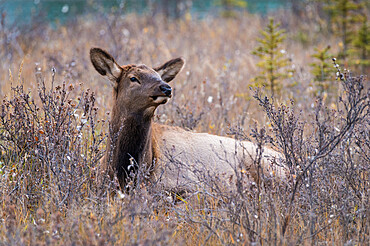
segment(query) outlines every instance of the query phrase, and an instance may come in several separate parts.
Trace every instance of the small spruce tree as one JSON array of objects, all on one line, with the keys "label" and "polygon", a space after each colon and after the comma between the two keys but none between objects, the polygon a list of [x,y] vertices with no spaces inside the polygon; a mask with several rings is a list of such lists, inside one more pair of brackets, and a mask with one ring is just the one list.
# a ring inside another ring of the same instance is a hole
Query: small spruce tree
[{"label": "small spruce tree", "polygon": [[324,82],[326,82],[329,80],[330,76],[333,72],[333,67],[331,63],[331,58],[333,57],[329,52],[330,46],[327,46],[325,49],[315,48],[316,53],[315,53],[311,56],[317,60],[309,65],[313,68],[312,69],[311,73],[315,76],[314,77],[315,82],[319,85],[320,91],[321,92],[322,92],[327,89],[328,85]]},{"label": "small spruce tree", "polygon": [[285,30],[279,28],[280,24],[278,23],[275,24],[273,19],[270,17],[269,23],[266,28],[266,29],[260,32],[264,38],[257,39],[259,46],[251,53],[261,58],[257,65],[261,70],[260,75],[252,79],[252,86],[258,87],[262,85],[267,87],[271,92],[273,97],[276,93],[280,94],[281,84],[282,79],[292,76],[293,70],[287,68],[290,64],[290,60],[286,56],[286,52],[281,46],[286,37]]},{"label": "small spruce tree", "polygon": [[356,35],[354,37],[352,41],[352,47],[348,52],[353,58],[354,56],[354,64],[360,66],[361,66],[361,73],[364,74],[368,73],[367,69],[369,69],[370,65],[370,26],[369,22],[365,16],[363,18],[362,24]]},{"label": "small spruce tree", "polygon": [[357,23],[362,20],[358,13],[364,6],[364,1],[360,0],[361,1],[347,0],[322,0],[326,3],[324,9],[328,12],[332,19],[332,21],[335,25],[335,33],[341,38],[342,42],[342,49],[338,56],[344,60],[346,60],[348,53],[349,44],[350,44],[355,33],[353,28],[355,23]]}]

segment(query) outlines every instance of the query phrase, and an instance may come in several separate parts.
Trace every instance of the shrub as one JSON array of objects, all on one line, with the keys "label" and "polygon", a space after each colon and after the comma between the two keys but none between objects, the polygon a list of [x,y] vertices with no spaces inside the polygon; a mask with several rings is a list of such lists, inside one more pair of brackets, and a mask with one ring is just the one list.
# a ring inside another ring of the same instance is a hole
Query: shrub
[{"label": "shrub", "polygon": [[266,113],[271,123],[274,142],[285,156],[286,164],[290,169],[291,177],[287,180],[289,188],[285,189],[286,201],[280,200],[285,208],[279,220],[281,224],[281,237],[285,237],[290,224],[301,225],[302,231],[298,230],[299,237],[297,243],[301,243],[307,239],[314,243],[320,240],[316,235],[321,234],[328,235],[324,228],[340,225],[341,239],[345,242],[356,239],[358,243],[363,243],[367,240],[363,233],[369,229],[365,222],[368,208],[369,172],[369,155],[368,134],[363,135],[363,130],[369,132],[370,91],[363,89],[367,79],[363,76],[356,77],[351,75],[348,71],[343,73],[333,58],[343,88],[337,109],[330,109],[324,106],[322,98],[317,98],[315,110],[309,121],[301,120],[294,108],[294,102],[289,106],[282,104],[276,107],[272,101],[257,91],[255,96]]},{"label": "shrub", "polygon": [[[21,200],[24,206],[33,210],[48,199],[54,207],[62,207],[86,197],[90,190],[96,190],[95,182],[97,173],[98,161],[102,154],[101,148],[105,135],[102,129],[104,122],[97,120],[97,114],[98,108],[95,107],[95,95],[89,90],[76,91],[74,84],[66,85],[65,81],[60,85],[55,85],[55,68],[52,72],[51,90],[47,88],[40,68],[37,68],[36,76],[38,87],[38,96],[34,97],[30,92],[26,92],[21,82],[14,80],[11,76],[10,83],[19,84],[11,88],[12,94],[9,98],[5,98],[1,106],[0,124],[2,183],[6,184],[0,191],[4,194],[11,194]],[[76,86],[81,88],[81,84]]]}]

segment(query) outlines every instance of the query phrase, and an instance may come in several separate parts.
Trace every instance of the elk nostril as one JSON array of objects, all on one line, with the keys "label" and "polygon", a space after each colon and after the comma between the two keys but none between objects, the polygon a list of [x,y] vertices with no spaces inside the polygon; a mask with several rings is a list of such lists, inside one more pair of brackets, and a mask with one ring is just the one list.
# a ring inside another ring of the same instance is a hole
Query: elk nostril
[{"label": "elk nostril", "polygon": [[160,89],[166,96],[170,96],[172,91],[172,88],[168,85],[162,85],[161,84]]}]

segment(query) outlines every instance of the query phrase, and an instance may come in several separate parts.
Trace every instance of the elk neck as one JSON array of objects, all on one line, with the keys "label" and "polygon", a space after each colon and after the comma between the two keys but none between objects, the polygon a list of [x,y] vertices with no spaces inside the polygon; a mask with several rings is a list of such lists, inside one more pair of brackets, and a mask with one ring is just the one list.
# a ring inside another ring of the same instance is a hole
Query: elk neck
[{"label": "elk neck", "polygon": [[[130,113],[121,111],[118,115],[114,113],[119,113],[113,109],[112,120],[112,131],[109,138],[111,142],[108,146],[113,147],[112,158],[112,163],[117,172],[117,176],[121,185],[125,183],[127,176],[131,171],[135,171],[137,168],[136,164],[140,165],[145,164],[151,165],[153,156],[152,149],[152,117],[151,117],[143,112]],[[136,163],[134,168],[131,163]]]}]

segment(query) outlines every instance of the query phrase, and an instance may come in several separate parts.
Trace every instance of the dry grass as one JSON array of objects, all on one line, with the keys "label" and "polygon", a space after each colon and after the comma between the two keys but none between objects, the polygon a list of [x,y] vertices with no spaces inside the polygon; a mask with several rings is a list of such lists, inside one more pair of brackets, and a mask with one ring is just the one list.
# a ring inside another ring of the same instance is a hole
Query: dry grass
[{"label": "dry grass", "polygon": [[[322,101],[314,97],[317,90],[310,73],[311,54],[316,45],[335,47],[338,41],[330,36],[326,38],[314,30],[307,44],[297,41],[297,19],[286,13],[278,17],[288,31],[288,38],[284,48],[292,59],[296,72],[292,79],[284,81],[282,96],[272,103],[249,89],[250,79],[257,75],[256,58],[250,54],[256,45],[256,38],[266,22],[258,16],[250,15],[235,19],[212,18],[200,20],[173,20],[160,17],[149,18],[132,15],[99,17],[85,16],[68,25],[54,29],[39,24],[10,43],[3,42],[0,49],[1,61],[0,70],[1,92],[4,99],[2,108],[0,176],[0,244],[7,245],[114,245],[158,245],[281,244],[350,244],[365,245],[370,240],[369,205],[369,116],[369,94],[357,84],[367,85],[366,78],[347,77],[342,84],[350,88],[342,87],[341,82],[333,78],[330,92],[325,93]],[[104,48],[117,57],[119,64],[142,63],[155,66],[174,57],[183,56],[187,61],[185,69],[173,83],[174,99],[157,110],[158,121],[198,131],[222,135],[232,133],[259,143],[272,145],[286,156],[292,177],[278,185],[262,177],[262,185],[253,183],[241,188],[237,194],[225,194],[212,183],[213,177],[208,177],[209,190],[200,187],[198,192],[177,200],[154,184],[143,184],[128,194],[117,193],[115,197],[108,195],[115,193],[116,184],[106,177],[98,161],[103,152],[109,117],[111,88],[94,70],[90,63],[88,53],[91,46]],[[3,37],[10,36],[13,30],[1,29]],[[300,26],[306,30],[312,27],[306,22]],[[351,123],[347,120],[351,112],[355,117]],[[318,159],[312,159],[316,154],[323,154]],[[288,98],[294,98],[294,105],[290,104]],[[339,102],[340,94],[344,103]]]}]

